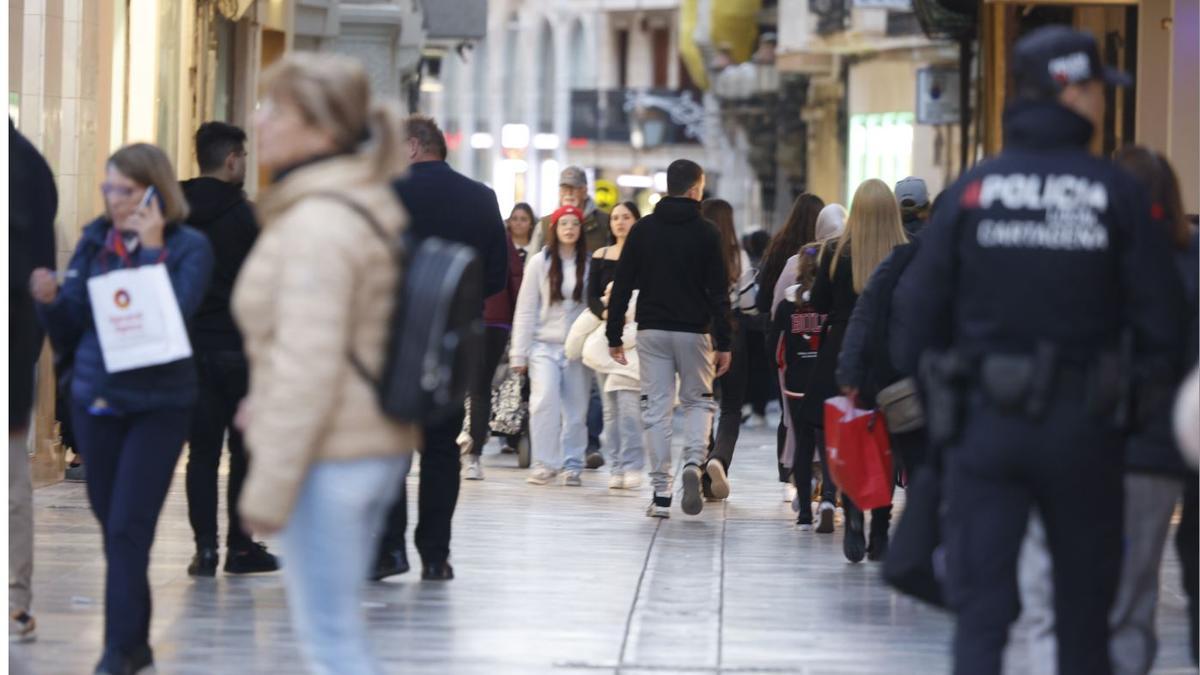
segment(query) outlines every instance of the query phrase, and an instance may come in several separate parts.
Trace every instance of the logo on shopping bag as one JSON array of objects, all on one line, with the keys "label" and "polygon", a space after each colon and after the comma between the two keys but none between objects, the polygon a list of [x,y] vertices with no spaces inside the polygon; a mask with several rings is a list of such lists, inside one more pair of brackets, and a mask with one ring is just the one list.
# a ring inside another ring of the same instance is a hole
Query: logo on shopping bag
[{"label": "logo on shopping bag", "polygon": [[118,308],[123,309],[128,308],[131,303],[131,298],[129,293],[123,289],[118,289],[114,295],[114,303]]}]

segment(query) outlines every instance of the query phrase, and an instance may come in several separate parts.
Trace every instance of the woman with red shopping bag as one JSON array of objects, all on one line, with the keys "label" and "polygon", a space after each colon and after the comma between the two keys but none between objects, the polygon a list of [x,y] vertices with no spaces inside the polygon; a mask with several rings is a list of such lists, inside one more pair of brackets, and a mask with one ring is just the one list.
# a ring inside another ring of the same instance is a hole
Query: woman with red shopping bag
[{"label": "woman with red shopping bag", "polygon": [[889,437],[883,415],[877,410],[860,408],[855,396],[839,396],[825,401],[825,442],[830,474],[845,496],[849,497],[856,506],[863,509],[891,509],[894,470]]},{"label": "woman with red shopping bag", "polygon": [[[877,179],[869,179],[859,186],[855,193],[845,228],[840,237],[824,249],[809,300],[816,311],[827,315],[817,359],[806,387],[802,411],[803,421],[819,428],[825,427],[824,401],[839,395],[835,372],[848,322],[859,296],[875,269],[894,247],[907,241],[896,200],[888,185]],[[844,555],[852,562],[860,562],[867,553],[863,514],[841,484],[845,518]],[[870,554],[873,560],[881,560],[886,544],[891,509],[889,505],[872,510]],[[817,447],[828,462],[823,443]]]}]

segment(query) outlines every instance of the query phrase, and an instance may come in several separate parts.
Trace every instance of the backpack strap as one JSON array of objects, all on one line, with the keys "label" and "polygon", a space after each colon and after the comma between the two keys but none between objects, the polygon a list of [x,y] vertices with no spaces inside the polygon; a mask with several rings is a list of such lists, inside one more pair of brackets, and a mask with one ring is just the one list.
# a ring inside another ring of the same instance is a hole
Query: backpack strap
[{"label": "backpack strap", "polygon": [[[399,254],[394,244],[394,240],[387,234],[382,225],[372,212],[364,205],[344,193],[335,191],[318,191],[312,196],[327,198],[348,207],[364,220],[377,237],[384,243],[398,260]],[[373,386],[379,387],[379,381],[370,372],[358,356],[348,346],[347,351],[347,357],[352,367],[361,378]]]}]

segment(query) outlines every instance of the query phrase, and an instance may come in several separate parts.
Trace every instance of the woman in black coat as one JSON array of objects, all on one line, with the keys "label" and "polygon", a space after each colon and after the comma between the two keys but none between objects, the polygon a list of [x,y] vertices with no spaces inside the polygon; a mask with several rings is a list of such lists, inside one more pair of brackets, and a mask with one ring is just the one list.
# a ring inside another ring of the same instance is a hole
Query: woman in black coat
[{"label": "woman in black coat", "polygon": [[[845,230],[835,245],[828,247],[821,259],[810,300],[815,310],[827,316],[816,362],[806,388],[800,423],[823,430],[824,402],[840,394],[836,378],[837,363],[848,324],[858,298],[874,270],[895,246],[906,242],[898,205],[890,188],[877,178],[861,184],[855,193]],[[863,515],[847,496],[843,495],[846,530],[843,546],[847,559],[859,563],[867,552]],[[891,506],[872,510],[871,560],[880,560],[885,552]],[[823,457],[825,451],[823,435],[818,433],[818,448]]]}]

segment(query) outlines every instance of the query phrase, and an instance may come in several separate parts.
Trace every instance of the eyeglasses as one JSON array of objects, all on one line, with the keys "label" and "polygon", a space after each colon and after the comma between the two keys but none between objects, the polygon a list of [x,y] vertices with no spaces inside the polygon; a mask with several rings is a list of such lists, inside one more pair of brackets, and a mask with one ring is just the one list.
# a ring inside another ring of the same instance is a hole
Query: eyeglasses
[{"label": "eyeglasses", "polygon": [[100,189],[103,195],[107,197],[116,196],[116,197],[127,198],[133,195],[137,189],[128,187],[115,185],[105,182],[100,185]]}]

